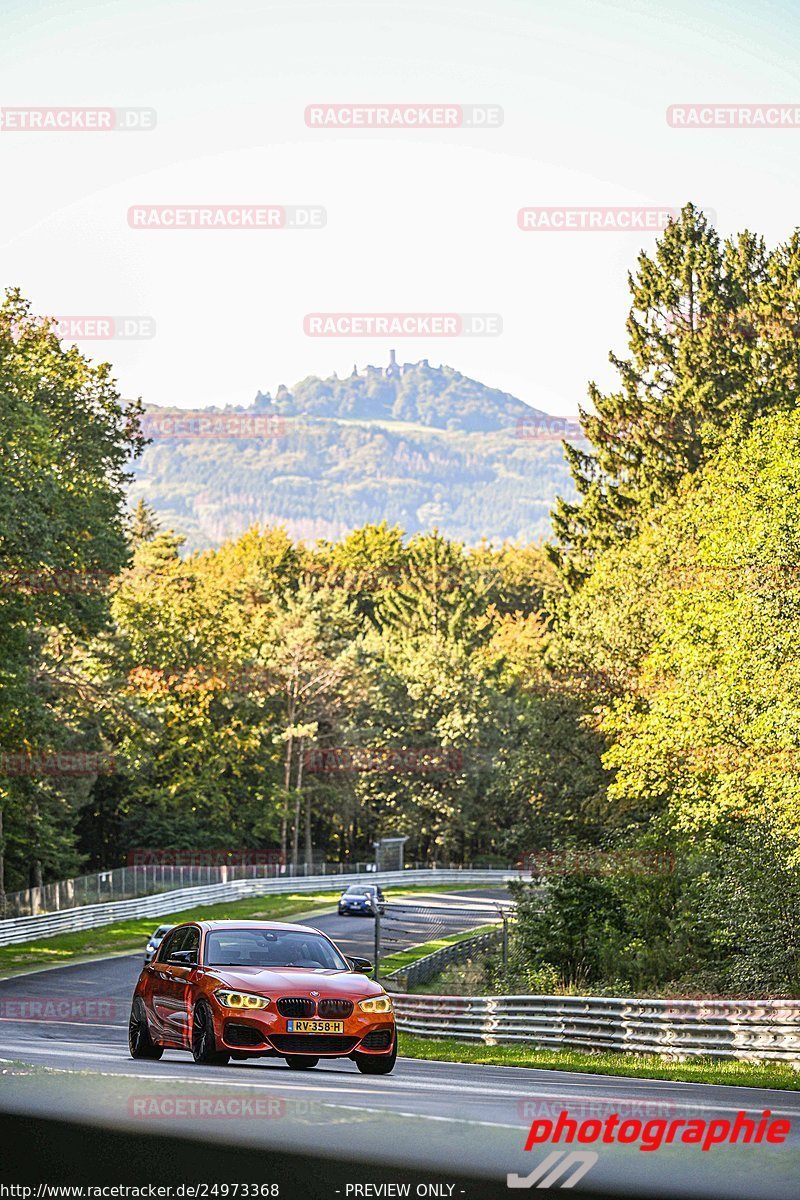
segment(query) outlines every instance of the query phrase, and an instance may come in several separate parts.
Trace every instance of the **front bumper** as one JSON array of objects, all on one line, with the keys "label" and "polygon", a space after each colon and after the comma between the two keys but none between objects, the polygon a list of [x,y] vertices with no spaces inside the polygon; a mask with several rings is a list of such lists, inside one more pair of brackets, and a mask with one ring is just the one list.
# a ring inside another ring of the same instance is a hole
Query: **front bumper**
[{"label": "front bumper", "polygon": [[395,1035],[395,1019],[393,1013],[369,1014],[357,1010],[343,1021],[343,1032],[339,1034],[291,1034],[287,1028],[287,1018],[270,1009],[248,1012],[223,1008],[216,1001],[213,1006],[215,1028],[218,1044],[229,1051],[254,1057],[267,1054],[306,1054],[318,1057],[347,1057],[355,1052],[379,1056],[391,1053]]}]

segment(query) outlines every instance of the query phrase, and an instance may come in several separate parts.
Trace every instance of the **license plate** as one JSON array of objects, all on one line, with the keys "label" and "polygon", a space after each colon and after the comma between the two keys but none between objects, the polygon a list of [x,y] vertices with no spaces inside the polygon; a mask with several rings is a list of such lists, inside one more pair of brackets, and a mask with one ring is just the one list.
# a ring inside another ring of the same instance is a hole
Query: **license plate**
[{"label": "license plate", "polygon": [[287,1032],[293,1033],[316,1034],[335,1034],[344,1032],[344,1022],[340,1020],[300,1019],[287,1019]]}]

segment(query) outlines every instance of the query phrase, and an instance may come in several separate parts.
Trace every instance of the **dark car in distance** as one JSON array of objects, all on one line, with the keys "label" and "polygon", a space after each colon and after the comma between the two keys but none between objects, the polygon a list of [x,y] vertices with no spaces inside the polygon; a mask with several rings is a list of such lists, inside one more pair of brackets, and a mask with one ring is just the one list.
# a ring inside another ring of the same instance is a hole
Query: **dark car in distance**
[{"label": "dark car in distance", "polygon": [[166,935],[174,926],[165,924],[158,927],[150,938],[146,946],[145,953],[145,963],[150,962],[157,951],[163,939]]},{"label": "dark car in distance", "polygon": [[338,912],[339,916],[348,915],[359,915],[374,916],[376,907],[381,916],[385,911],[386,899],[380,887],[375,884],[352,884],[347,890],[343,892],[338,903]]}]

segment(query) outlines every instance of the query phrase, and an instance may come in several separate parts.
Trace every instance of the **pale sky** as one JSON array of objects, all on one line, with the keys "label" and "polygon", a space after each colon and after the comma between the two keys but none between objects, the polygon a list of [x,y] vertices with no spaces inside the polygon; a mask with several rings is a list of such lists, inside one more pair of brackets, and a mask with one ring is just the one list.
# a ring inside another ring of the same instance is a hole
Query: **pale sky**
[{"label": "pale sky", "polygon": [[[521,233],[515,219],[521,206],[679,206],[689,198],[713,211],[724,235],[749,225],[773,242],[786,238],[798,219],[800,129],[680,131],[667,126],[666,109],[672,103],[800,103],[797,72],[800,8],[789,0],[750,6],[706,0],[590,2],[586,0],[476,0],[329,1],[3,0],[0,4],[0,106],[138,106],[158,111],[154,132],[1,132],[0,257],[3,285],[18,285],[40,311],[62,315],[138,315],[153,320],[157,335],[147,340],[79,343],[92,357],[112,360],[124,395],[185,407],[249,402],[258,390],[385,360],[392,345],[401,361],[428,357],[557,414],[573,413],[584,398],[588,378],[611,382],[606,352],[623,349],[627,270],[652,233]],[[377,102],[500,105],[505,115],[501,128],[394,131],[312,130],[303,123],[307,104]],[[503,335],[485,338],[311,338],[304,333],[303,316],[317,311],[499,313]],[[127,226],[128,208],[140,205],[267,204],[325,206],[328,224],[316,231],[138,230]]]}]

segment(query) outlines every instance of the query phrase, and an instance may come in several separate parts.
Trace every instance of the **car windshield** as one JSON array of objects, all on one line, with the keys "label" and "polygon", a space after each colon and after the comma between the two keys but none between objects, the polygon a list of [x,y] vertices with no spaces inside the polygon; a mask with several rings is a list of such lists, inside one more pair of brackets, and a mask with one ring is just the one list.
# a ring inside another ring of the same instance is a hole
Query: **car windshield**
[{"label": "car windshield", "polygon": [[152,938],[163,938],[168,931],[172,927],[168,926],[162,926],[157,929],[154,934]]},{"label": "car windshield", "polygon": [[355,887],[352,887],[347,890],[346,895],[357,896],[366,896],[370,894],[372,889]]},{"label": "car windshield", "polygon": [[209,932],[206,941],[205,963],[210,966],[247,966],[271,968],[296,967],[310,969],[347,970],[347,963],[327,939],[310,931],[280,930],[227,929]]}]

